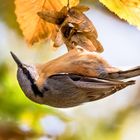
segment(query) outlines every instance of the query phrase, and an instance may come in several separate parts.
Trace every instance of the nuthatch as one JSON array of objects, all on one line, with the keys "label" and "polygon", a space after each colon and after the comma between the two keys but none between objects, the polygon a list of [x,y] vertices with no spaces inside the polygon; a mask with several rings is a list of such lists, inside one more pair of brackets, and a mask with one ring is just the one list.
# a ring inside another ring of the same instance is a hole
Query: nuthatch
[{"label": "nuthatch", "polygon": [[88,52],[80,48],[71,50],[67,53],[62,56],[47,63],[39,65],[28,65],[24,64],[18,59],[16,55],[11,52],[11,54],[18,66],[17,77],[20,86],[23,91],[27,97],[33,101],[41,104],[45,104],[50,106],[64,108],[69,107],[73,107],[79,105],[83,103],[101,99],[114,93],[126,87],[135,83],[133,80],[124,82],[125,79],[140,75],[140,66],[126,71],[122,71],[109,65],[98,53],[94,52]]}]

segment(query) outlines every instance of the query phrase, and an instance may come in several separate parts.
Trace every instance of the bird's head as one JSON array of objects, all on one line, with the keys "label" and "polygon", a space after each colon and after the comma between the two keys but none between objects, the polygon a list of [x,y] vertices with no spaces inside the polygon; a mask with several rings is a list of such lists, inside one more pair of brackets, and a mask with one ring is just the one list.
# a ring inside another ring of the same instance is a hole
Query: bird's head
[{"label": "bird's head", "polygon": [[26,96],[32,100],[36,102],[40,102],[36,99],[39,98],[42,96],[41,90],[40,92],[38,85],[37,87],[36,82],[36,81],[38,78],[38,74],[35,66],[33,65],[29,65],[22,63],[16,55],[12,52],[11,53],[11,54],[18,67],[17,75],[17,79],[21,88]]}]

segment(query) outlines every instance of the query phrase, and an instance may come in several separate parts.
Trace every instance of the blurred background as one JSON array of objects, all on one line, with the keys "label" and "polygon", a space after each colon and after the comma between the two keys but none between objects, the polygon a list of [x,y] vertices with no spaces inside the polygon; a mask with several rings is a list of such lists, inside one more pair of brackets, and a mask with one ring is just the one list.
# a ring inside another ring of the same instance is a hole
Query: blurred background
[{"label": "blurred background", "polygon": [[[51,42],[44,43],[35,45],[32,49],[28,47],[24,39],[16,21],[14,0],[0,0],[0,140],[27,140],[25,139],[38,140],[113,140],[140,140],[140,77],[136,78],[132,78],[137,80],[136,84],[120,91],[113,95],[104,99],[95,102],[87,103],[77,107],[66,109],[58,109],[47,106],[37,104],[26,98],[20,88],[16,79],[16,65],[10,55],[10,51],[12,51],[26,63],[43,63],[59,56],[66,52],[65,46],[63,46],[57,50],[53,50],[51,47]],[[105,50],[102,55],[111,65],[126,69],[140,65],[140,31],[135,27],[130,25],[113,14],[101,4],[97,1],[83,1],[81,3],[88,5],[91,9],[86,14],[94,24],[98,32],[100,41],[104,47]]]}]

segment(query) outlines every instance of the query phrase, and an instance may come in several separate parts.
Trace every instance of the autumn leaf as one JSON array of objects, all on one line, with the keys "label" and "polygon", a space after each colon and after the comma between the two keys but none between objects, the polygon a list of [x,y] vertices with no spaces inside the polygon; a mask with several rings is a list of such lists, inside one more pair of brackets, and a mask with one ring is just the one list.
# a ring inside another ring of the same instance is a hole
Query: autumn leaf
[{"label": "autumn leaf", "polygon": [[123,19],[127,21],[132,25],[134,25],[138,27],[139,29],[140,27],[140,0],[98,0],[102,3],[110,10],[116,14],[122,19]]},{"label": "autumn leaf", "polygon": [[[33,45],[35,43],[40,41],[41,40],[46,39],[44,40],[50,39],[54,40],[57,34],[57,30],[58,30],[56,25],[49,23],[41,19],[37,14],[37,12],[46,10],[54,10],[59,11],[64,6],[66,6],[68,1],[66,0],[28,0],[15,0],[16,9],[15,11],[17,18],[17,22],[18,22],[21,29],[25,38],[25,39],[29,45]],[[78,4],[79,2],[79,0],[70,0],[70,6],[74,6]]]},{"label": "autumn leaf", "polygon": [[54,41],[54,47],[58,47],[62,44],[65,43],[66,47],[67,47],[68,51],[74,48],[78,45],[89,51],[92,51],[103,52],[103,48],[99,41],[97,40],[98,36],[96,29],[93,24],[90,20],[83,12],[85,12],[89,10],[89,7],[80,5],[78,5],[68,9],[67,7],[63,7],[59,12],[47,10],[45,11],[41,11],[37,13],[40,17],[42,19],[47,22],[52,23],[56,25],[58,25],[59,31],[55,40]]}]

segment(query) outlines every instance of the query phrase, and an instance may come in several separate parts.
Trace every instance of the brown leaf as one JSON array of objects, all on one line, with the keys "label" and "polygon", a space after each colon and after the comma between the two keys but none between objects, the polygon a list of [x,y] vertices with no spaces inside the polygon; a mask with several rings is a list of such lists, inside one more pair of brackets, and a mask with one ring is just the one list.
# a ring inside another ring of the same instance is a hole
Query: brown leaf
[{"label": "brown leaf", "polygon": [[87,50],[92,51],[96,51],[96,48],[88,38],[87,40],[87,37],[82,33],[76,33],[76,34],[72,36],[71,41],[71,43],[75,43],[73,44],[78,45]]},{"label": "brown leaf", "polygon": [[60,31],[57,33],[56,39],[55,37],[53,48],[54,47],[56,48],[59,47],[64,43],[62,35]]},{"label": "brown leaf", "polygon": [[103,52],[104,50],[104,49],[99,41],[98,41],[93,32],[89,32],[85,33],[84,31],[83,36],[84,34],[87,38],[88,39],[92,42],[92,44],[96,49],[97,52]]},{"label": "brown leaf", "polygon": [[[17,17],[17,21],[19,24],[25,38],[29,45],[32,45],[37,42],[43,39],[55,39],[57,32],[57,26],[50,23],[46,22],[40,18],[37,14],[39,11],[43,11],[47,9],[50,10],[60,11],[61,10],[63,6],[67,5],[67,0],[30,0],[15,0],[16,9],[15,12]],[[77,0],[71,0],[70,3],[71,6],[77,5],[79,1]]]},{"label": "brown leaf", "polygon": [[62,25],[61,24],[64,20],[66,16],[66,15],[62,13],[62,14],[59,12],[52,10],[45,10],[47,11],[42,11],[37,13],[38,15],[39,16],[44,20],[50,23],[58,25]]},{"label": "brown leaf", "polygon": [[97,32],[93,24],[87,16],[80,11],[75,7],[73,7],[69,10],[68,15],[69,15],[67,19],[66,20],[67,23],[72,23],[79,31],[84,32],[93,32],[93,30],[95,35],[97,38]]},{"label": "brown leaf", "polygon": [[99,41],[97,39],[98,35],[96,29],[90,20],[83,12],[84,12],[90,9],[86,6],[82,6],[78,5],[77,6],[69,8],[65,6],[58,12],[56,11],[48,11],[50,10],[40,11],[38,14],[40,17],[46,21],[57,25],[61,33],[60,32],[58,36],[55,40],[54,47],[58,47],[60,45],[64,42],[66,45],[68,50],[70,50],[74,48],[78,45],[89,51],[93,51],[102,52],[103,50],[103,48]]},{"label": "brown leaf", "polygon": [[85,31],[83,26],[81,21],[81,24],[80,22],[77,29],[77,26],[73,25],[73,26],[68,24],[66,21],[62,26],[61,28],[61,32],[63,37],[63,40],[66,45],[69,51],[70,50],[74,48],[74,47],[78,45],[89,51],[103,52],[104,49],[103,48],[99,41],[97,39],[97,32],[94,31],[96,30],[90,30],[86,32],[86,28],[89,29],[91,29],[86,26],[85,29]]},{"label": "brown leaf", "polygon": [[76,5],[78,6],[74,7],[75,9],[81,12],[85,12],[89,10],[89,7],[88,7],[84,5]]},{"label": "brown leaf", "polygon": [[[65,42],[68,42],[65,40],[70,40],[71,43],[75,43],[75,45],[79,45],[85,49],[89,51],[93,51],[102,52],[103,50],[103,48],[99,41],[97,39],[98,35],[96,29],[93,24],[88,17],[84,14],[82,13],[87,10],[88,10],[88,8],[83,6],[75,6],[77,7],[73,7],[68,11],[68,15],[63,24],[61,28],[61,31],[64,37]],[[70,43],[66,43],[69,48],[73,48],[73,47]],[[66,37],[66,34],[70,34],[68,35]],[[69,27],[70,26],[72,27]]]}]

